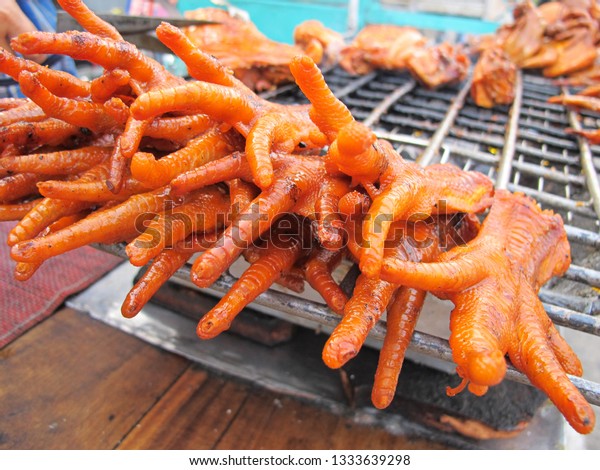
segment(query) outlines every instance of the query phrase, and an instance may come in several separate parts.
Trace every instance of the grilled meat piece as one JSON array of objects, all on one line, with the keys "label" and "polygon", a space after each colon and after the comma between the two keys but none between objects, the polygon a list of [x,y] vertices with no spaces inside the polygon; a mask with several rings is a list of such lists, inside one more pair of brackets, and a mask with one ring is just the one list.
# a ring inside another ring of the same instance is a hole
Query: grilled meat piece
[{"label": "grilled meat piece", "polygon": [[443,43],[439,45],[421,50],[415,51],[411,57],[407,60],[407,66],[411,74],[425,86],[431,89],[438,88],[445,85],[457,83],[461,81],[467,76],[470,65],[470,60],[460,47],[447,43]]},{"label": "grilled meat piece", "polygon": [[556,42],[545,42],[537,53],[521,61],[519,65],[524,69],[536,69],[548,67],[554,64],[559,58],[561,51]]},{"label": "grilled meat piece", "polygon": [[514,100],[516,73],[516,68],[501,47],[497,46],[483,51],[478,61],[475,66],[473,74],[473,81],[471,89],[471,96],[477,105],[486,108],[490,108],[496,105],[503,105],[510,104]]},{"label": "grilled meat piece", "polygon": [[579,135],[585,138],[592,144],[596,144],[596,145],[600,144],[600,129],[590,130],[578,130],[570,128],[566,128],[566,132],[572,134]]},{"label": "grilled meat piece", "polygon": [[[232,16],[227,11],[215,8],[202,8],[186,12],[184,16],[194,19],[214,21],[219,23],[185,28],[186,34],[197,47],[217,58],[224,65],[232,70],[235,76],[250,88],[257,91],[263,91],[277,86],[283,83],[293,82],[293,78],[289,71],[289,64],[294,57],[304,53],[300,47],[272,41],[262,34],[254,24]],[[316,57],[317,62],[321,59]]]},{"label": "grilled meat piece", "polygon": [[415,50],[423,47],[428,40],[415,28],[390,25],[368,25],[362,29],[349,46],[345,47],[341,52],[341,58],[340,65],[348,72],[354,74],[366,74],[376,69],[399,70],[406,68],[407,61]]},{"label": "grilled meat piece", "polygon": [[593,16],[591,10],[576,4],[572,6],[564,5],[556,19],[546,29],[546,35],[548,39],[546,49],[554,49],[557,56],[556,60],[543,68],[543,75],[550,77],[556,77],[585,69],[593,65],[597,56],[596,45],[599,31],[597,21]]},{"label": "grilled meat piece", "polygon": [[341,34],[326,27],[320,21],[314,20],[307,20],[296,27],[294,31],[294,43],[298,46],[308,55],[318,63],[322,62],[332,66],[339,61],[341,51],[345,45],[344,37]]},{"label": "grilled meat piece", "polygon": [[593,65],[597,56],[595,41],[596,31],[585,28],[578,28],[572,34],[570,38],[563,41],[559,41],[555,46],[558,50],[558,57],[556,61],[542,70],[545,77],[557,77],[563,75],[567,75],[573,72],[585,69]]},{"label": "grilled meat piece", "polygon": [[504,50],[515,64],[520,65],[523,61],[537,53],[542,46],[545,28],[545,24],[535,7],[529,0],[519,5],[514,10],[514,22],[508,29],[506,36],[503,41]]},{"label": "grilled meat piece", "polygon": [[559,95],[551,97],[548,100],[549,103],[559,103],[571,107],[581,109],[588,109],[594,111],[600,111],[600,98],[588,95],[583,95],[580,94],[576,95]]}]

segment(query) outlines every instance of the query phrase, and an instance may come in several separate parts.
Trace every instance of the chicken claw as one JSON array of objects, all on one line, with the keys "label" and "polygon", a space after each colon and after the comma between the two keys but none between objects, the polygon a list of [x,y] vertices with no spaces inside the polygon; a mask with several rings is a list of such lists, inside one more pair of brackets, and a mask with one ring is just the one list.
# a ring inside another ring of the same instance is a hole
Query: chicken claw
[{"label": "chicken claw", "polygon": [[292,72],[299,86],[311,103],[310,116],[331,142],[326,158],[327,170],[331,173],[342,173],[351,177],[354,184],[362,184],[366,189],[378,184],[378,189],[369,194],[373,200],[370,211],[364,222],[363,229],[364,248],[360,262],[361,272],[371,278],[378,276],[383,256],[383,249],[391,223],[397,220],[409,220],[417,218],[425,218],[438,211],[438,206],[449,212],[479,212],[490,206],[493,187],[491,180],[480,173],[465,172],[451,165],[434,165],[425,169],[414,163],[404,161],[387,141],[378,140],[372,131],[354,119],[343,103],[336,98],[328,88],[319,69],[308,57],[301,57],[291,63]]},{"label": "chicken claw", "polygon": [[132,115],[138,119],[148,119],[168,112],[177,111],[203,113],[234,128],[247,139],[246,146],[246,155],[254,176],[254,183],[262,189],[268,188],[273,182],[273,167],[269,156],[271,151],[282,152],[291,152],[301,145],[305,149],[321,149],[326,143],[325,136],[310,119],[307,105],[281,105],[264,100],[238,80],[223,66],[195,47],[182,31],[164,22],[157,30],[158,37],[183,60],[192,76],[199,80],[168,89],[151,91],[138,97],[131,107]]},{"label": "chicken claw", "polygon": [[397,259],[385,260],[381,275],[383,279],[412,287],[429,290],[439,297],[451,300],[456,305],[451,315],[451,335],[449,340],[458,373],[464,380],[457,388],[448,390],[449,394],[459,393],[468,383],[471,392],[482,396],[490,386],[498,384],[506,376],[506,354],[515,367],[525,373],[532,383],[544,391],[574,428],[581,433],[589,433],[594,427],[595,418],[592,408],[568,378],[567,374],[582,375],[581,364],[574,353],[562,338],[546,314],[537,294],[541,286],[553,276],[563,274],[571,263],[570,251],[562,219],[551,211],[542,211],[533,200],[522,194],[498,190],[494,202],[479,234],[470,242],[441,255],[435,263],[415,263]]}]

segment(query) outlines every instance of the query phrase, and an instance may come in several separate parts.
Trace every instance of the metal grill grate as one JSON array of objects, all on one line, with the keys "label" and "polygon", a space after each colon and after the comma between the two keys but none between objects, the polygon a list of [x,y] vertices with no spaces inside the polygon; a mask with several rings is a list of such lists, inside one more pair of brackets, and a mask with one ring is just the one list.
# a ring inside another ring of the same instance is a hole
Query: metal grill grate
[{"label": "metal grill grate", "polygon": [[[389,140],[406,159],[413,160],[424,166],[435,162],[452,163],[466,170],[477,170],[492,178],[497,186],[523,192],[533,197],[545,208],[553,209],[563,217],[573,253],[573,264],[563,278],[551,281],[539,292],[546,311],[557,325],[600,336],[600,301],[596,289],[600,287],[599,257],[593,257],[600,247],[600,206],[597,171],[600,166],[600,149],[565,133],[565,127],[578,127],[580,116],[559,105],[546,103],[547,98],[565,91],[555,86],[547,79],[527,74],[518,76],[516,98],[512,107],[502,107],[489,110],[477,107],[469,97],[470,80],[450,90],[432,91],[419,87],[409,75],[378,72],[358,77],[352,76],[337,67],[325,71],[326,81],[337,96],[348,106],[355,117],[373,128],[378,137]],[[340,320],[325,305],[277,290],[270,290],[256,298],[254,303],[293,323],[316,326],[325,330],[332,330]],[[409,349],[431,357],[452,363],[452,355],[447,341],[427,333],[416,331]],[[295,85],[288,85],[261,96],[282,103],[307,103],[306,99]],[[600,405],[600,384],[581,378],[570,376],[572,381],[591,404]],[[214,293],[225,293],[237,279],[228,271],[208,290]],[[379,322],[368,337],[380,345],[385,335],[385,322]],[[175,273],[174,280],[193,288],[188,266]],[[600,125],[600,116],[587,112],[581,114],[583,126],[590,127]],[[506,378],[529,385],[528,378],[510,366]],[[349,269],[342,281],[342,286],[352,286],[357,274],[356,269]],[[102,247],[125,257],[123,246]]]},{"label": "metal grill grate", "polygon": [[[600,259],[593,257],[600,246],[600,194],[597,171],[600,167],[600,149],[564,132],[567,127],[576,128],[581,120],[585,127],[600,126],[600,116],[590,112],[575,113],[560,105],[548,103],[548,97],[569,91],[555,86],[549,79],[529,74],[518,74],[516,99],[511,107],[501,107],[490,110],[477,107],[469,96],[470,80],[456,87],[439,91],[431,91],[418,86],[408,74],[373,73],[362,77],[352,77],[337,67],[325,72],[325,77],[335,94],[346,104],[357,119],[372,127],[379,137],[389,140],[404,157],[425,165],[436,162],[452,163],[466,170],[476,170],[488,175],[498,186],[533,196],[545,208],[552,209],[563,217],[573,252],[573,264],[562,279],[554,280],[541,290],[540,295],[548,314],[557,325],[600,336],[600,301],[594,288],[600,288],[600,273],[597,269]],[[324,325],[334,327],[338,321],[323,308],[287,298],[286,294],[266,293],[265,305],[286,310],[295,315],[306,315]],[[419,352],[446,360],[453,361],[446,340],[417,332],[410,346]],[[591,403],[600,405],[600,384],[583,379],[570,377]],[[301,92],[293,85],[270,94],[269,99],[282,102],[307,102]],[[523,375],[512,368],[506,377],[524,383],[529,383]],[[386,326],[382,323],[376,327],[373,336],[383,340]],[[229,284],[224,278],[219,283],[218,290],[226,290]]]}]

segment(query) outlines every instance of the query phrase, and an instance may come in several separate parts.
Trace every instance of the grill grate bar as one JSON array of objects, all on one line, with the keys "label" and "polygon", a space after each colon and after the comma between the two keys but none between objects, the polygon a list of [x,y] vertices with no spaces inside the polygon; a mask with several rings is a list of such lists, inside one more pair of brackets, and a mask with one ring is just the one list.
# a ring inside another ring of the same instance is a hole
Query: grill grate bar
[{"label": "grill grate bar", "polygon": [[539,101],[537,99],[523,98],[523,105],[548,111],[556,112],[557,114],[561,114],[564,112],[564,108],[559,104],[550,103]]},{"label": "grill grate bar", "polygon": [[417,103],[409,103],[397,104],[393,106],[393,114],[385,117],[396,118],[402,117],[407,115],[412,116],[417,116],[435,121],[441,121],[445,116],[445,111],[439,110],[429,107],[429,103],[424,100],[421,104]]},{"label": "grill grate bar", "polygon": [[544,150],[537,148],[528,146],[525,142],[516,145],[516,150],[521,154],[535,158],[539,160],[562,164],[578,165],[579,159],[576,157],[554,152],[550,150]]},{"label": "grill grate bar", "polygon": [[577,150],[578,148],[576,144],[572,141],[567,139],[554,137],[546,134],[542,134],[524,129],[519,132],[521,138],[526,139],[529,141],[541,144],[545,144],[564,149],[571,150]]},{"label": "grill grate bar", "polygon": [[410,81],[399,87],[376,106],[371,113],[367,118],[363,120],[363,124],[370,127],[377,122],[382,115],[397,101],[402,97],[409,92],[415,87],[416,83],[414,80],[410,80]]},{"label": "grill grate bar", "polygon": [[434,99],[442,101],[451,102],[455,99],[456,94],[453,90],[447,89],[446,91],[442,90],[431,89],[423,87],[418,87],[420,88],[415,89],[414,95],[418,97],[424,98],[430,100]]},{"label": "grill grate bar", "polygon": [[437,122],[433,122],[428,120],[419,121],[406,116],[389,115],[385,115],[380,117],[380,124],[389,124],[393,125],[407,128],[418,129],[419,132],[426,131],[433,133],[438,127]]},{"label": "grill grate bar", "polygon": [[585,283],[593,287],[600,288],[600,272],[592,269],[580,266],[573,264],[571,264],[568,270],[564,276],[567,279],[579,282]]},{"label": "grill grate bar", "polygon": [[334,94],[340,99],[348,95],[354,91],[362,87],[366,84],[371,81],[377,76],[377,72],[372,72],[368,74],[360,77],[354,80],[347,85],[339,89],[333,90]]},{"label": "grill grate bar", "polygon": [[[482,152],[478,150],[471,149],[467,147],[463,147],[456,145],[445,143],[442,147],[448,150],[448,152],[456,156],[472,159],[480,163],[482,163],[495,166],[498,161],[498,157],[494,154]],[[449,160],[443,160],[440,162],[445,163]]]},{"label": "grill grate bar", "polygon": [[600,234],[596,233],[566,224],[565,223],[565,228],[569,241],[575,242],[595,248],[600,248]]},{"label": "grill grate bar", "polygon": [[[585,138],[577,136],[579,145],[581,160],[581,166],[587,183],[588,189],[592,199],[592,204],[596,214],[600,219],[600,183],[593,163],[593,159],[589,144]],[[577,130],[581,130],[581,127],[577,113],[571,110],[568,110],[569,122],[572,128]],[[563,89],[563,93],[567,93],[567,89]]]},{"label": "grill grate bar", "polygon": [[457,138],[463,142],[471,142],[478,145],[484,144],[492,148],[496,148],[501,149],[504,145],[504,138],[503,136],[491,134],[483,132],[471,132],[467,130],[454,128],[450,130],[450,135]]},{"label": "grill grate bar", "polygon": [[[532,107],[523,107],[522,114],[531,120],[536,119],[549,124],[555,124],[561,126],[566,126],[567,122],[565,119],[564,114],[553,113],[546,110],[538,110]],[[560,134],[564,136],[564,133]]]},{"label": "grill grate bar", "polygon": [[463,110],[461,111],[461,115],[471,119],[476,120],[481,122],[492,123],[504,126],[508,121],[508,117],[503,114],[497,114],[496,112],[489,109],[476,107],[472,102],[469,102],[469,106],[465,106]]},{"label": "grill grate bar", "polygon": [[[369,82],[369,88],[360,88],[354,91],[353,94],[362,99],[366,101],[370,100],[371,101],[368,105],[368,107],[372,107],[373,103],[379,102],[383,100],[390,94],[390,90],[381,91],[371,89],[373,82]],[[391,90],[392,92],[397,89],[397,86],[393,86],[395,87]]]},{"label": "grill grate bar", "polygon": [[378,138],[388,140],[394,142],[411,145],[422,147],[426,147],[428,144],[428,139],[398,134],[392,132],[380,131],[382,130],[374,132]]},{"label": "grill grate bar", "polygon": [[496,188],[505,189],[507,188],[511,177],[513,165],[512,164],[514,155],[517,136],[519,131],[518,127],[520,115],[523,92],[523,83],[521,70],[519,70],[516,75],[515,88],[515,98],[509,114],[509,121],[502,153],[500,160],[495,184]]},{"label": "grill grate bar", "polygon": [[548,193],[536,190],[517,184],[509,184],[508,189],[515,192],[522,192],[532,197],[542,203],[561,209],[574,212],[593,219],[596,218],[594,211],[591,210],[588,203],[581,201],[576,201],[568,199]]},{"label": "grill grate bar", "polygon": [[550,95],[547,90],[542,90],[533,88],[529,83],[524,91],[524,96],[525,98],[537,101],[547,102],[547,100]]},{"label": "grill grate bar", "polygon": [[456,125],[459,125],[483,132],[488,133],[504,135],[505,131],[505,125],[501,124],[482,122],[481,120],[463,116],[456,117]]},{"label": "grill grate bar", "polygon": [[585,186],[586,182],[584,177],[580,175],[563,173],[531,163],[519,161],[513,161],[512,166],[515,169],[523,173],[542,177],[546,179],[560,183],[571,183],[580,186]]},{"label": "grill grate bar", "polygon": [[[549,127],[548,119],[541,123],[540,123],[533,119],[527,111],[522,109],[523,122],[529,130],[523,135],[533,136],[541,133],[548,137],[560,139],[554,142],[569,142],[568,146],[572,149],[577,147],[569,140],[564,140],[564,127]],[[558,124],[562,126],[567,127],[569,123],[561,120]]]},{"label": "grill grate bar", "polygon": [[562,307],[566,309],[575,309],[577,314],[582,314],[587,318],[588,315],[600,315],[600,299],[594,298],[587,298],[574,295],[559,293],[546,288],[541,288],[539,294],[539,296],[542,301],[548,303],[549,308],[552,306]]},{"label": "grill grate bar", "polygon": [[598,336],[600,336],[600,320],[594,316],[577,312],[571,310],[546,303],[543,303],[545,310],[549,317],[555,324]]},{"label": "grill grate bar", "polygon": [[[334,314],[324,305],[276,291],[269,290],[257,297],[254,302],[260,305],[285,312],[294,317],[299,317],[305,320],[315,322],[332,330],[339,322],[339,316]],[[425,333],[415,331],[409,347],[411,350],[449,362],[453,362],[452,354],[447,340]],[[585,379],[569,375],[569,378],[591,404],[600,405],[600,385]],[[237,279],[227,272],[210,287],[216,291],[226,293]],[[528,378],[509,364],[506,377],[511,380],[524,384],[532,385]],[[371,330],[370,337],[379,342],[383,342],[386,332],[385,322],[380,322]],[[185,266],[174,275],[187,285],[191,284],[189,280],[190,276],[189,267]],[[560,316],[568,316],[576,313],[567,311],[558,307],[551,306],[549,315]],[[596,326],[596,330],[600,335],[600,327]]]},{"label": "grill grate bar", "polygon": [[[581,313],[567,308],[543,302],[544,308],[549,317],[555,323],[582,331],[593,335],[600,336],[600,318],[585,313]],[[588,308],[597,308],[592,303]]]},{"label": "grill grate bar", "polygon": [[448,109],[446,114],[439,126],[437,130],[431,138],[429,144],[423,152],[422,154],[417,157],[416,162],[420,165],[424,167],[432,163],[438,153],[443,141],[450,130],[461,108],[463,107],[466,97],[470,90],[472,81],[471,76],[469,79],[465,81],[460,91]]}]

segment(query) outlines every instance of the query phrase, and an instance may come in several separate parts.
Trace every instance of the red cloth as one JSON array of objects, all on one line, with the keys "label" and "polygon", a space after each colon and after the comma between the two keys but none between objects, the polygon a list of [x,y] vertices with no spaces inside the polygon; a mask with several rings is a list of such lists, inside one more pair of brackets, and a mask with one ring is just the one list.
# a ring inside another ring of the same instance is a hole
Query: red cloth
[{"label": "red cloth", "polygon": [[15,280],[13,274],[15,264],[9,255],[10,249],[5,242],[8,233],[15,224],[14,222],[1,222],[0,227],[0,347],[4,346],[53,313],[65,300],[69,296],[82,290],[104,275],[123,260],[117,257],[90,247],[84,247],[50,259],[43,264],[30,280],[23,282]]}]

